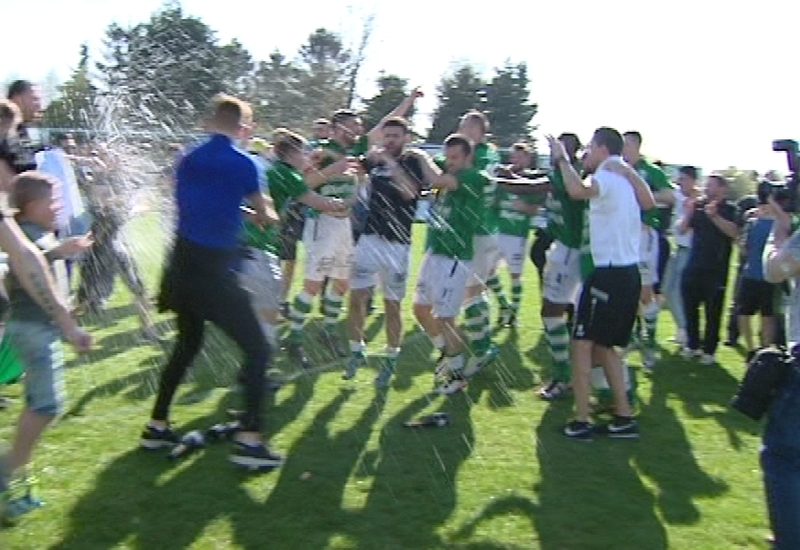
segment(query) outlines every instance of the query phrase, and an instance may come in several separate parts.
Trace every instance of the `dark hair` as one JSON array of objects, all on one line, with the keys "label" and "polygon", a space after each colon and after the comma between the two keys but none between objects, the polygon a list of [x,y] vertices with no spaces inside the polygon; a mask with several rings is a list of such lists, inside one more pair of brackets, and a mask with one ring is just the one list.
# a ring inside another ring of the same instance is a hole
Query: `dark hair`
[{"label": "dark hair", "polygon": [[387,119],[382,125],[382,129],[392,127],[401,128],[405,134],[409,134],[410,129],[408,121],[402,117],[397,116]]},{"label": "dark hair", "polygon": [[617,156],[622,154],[623,144],[623,139],[617,130],[609,127],[601,127],[596,130],[593,137],[593,142],[598,146],[605,147],[610,155]]},{"label": "dark hair", "polygon": [[460,147],[466,156],[472,154],[473,149],[473,145],[471,141],[465,136],[461,134],[451,134],[444,142],[445,148],[456,147]]},{"label": "dark hair", "polygon": [[15,80],[9,85],[7,95],[7,99],[12,99],[17,96],[24,94],[28,92],[33,88],[33,84],[29,81],[25,80]]},{"label": "dark hair", "polygon": [[54,185],[53,179],[48,175],[42,172],[36,171],[27,171],[18,175],[12,180],[9,201],[12,207],[17,209],[23,213],[28,204],[32,202],[46,197],[49,192],[52,192]]},{"label": "dark hair", "polygon": [[515,142],[511,147],[511,149],[529,154],[532,154],[533,150],[532,146],[525,142]]},{"label": "dark hair", "polygon": [[316,125],[328,126],[331,124],[330,120],[329,120],[325,118],[319,118],[315,120],[314,119],[313,124]]},{"label": "dark hair", "polygon": [[718,173],[713,173],[708,176],[708,179],[712,179],[716,181],[720,185],[727,188],[728,186],[728,181],[726,177],[722,174]]},{"label": "dark hair", "polygon": [[351,109],[339,109],[333,114],[332,119],[332,124],[339,124],[343,123],[348,120],[356,118],[359,116],[357,112]]},{"label": "dark hair", "polygon": [[691,178],[695,181],[698,177],[698,171],[696,167],[691,165],[682,166],[679,170],[679,173]]},{"label": "dark hair", "polygon": [[630,138],[635,140],[640,147],[642,143],[642,136],[640,132],[636,131],[628,131],[623,134],[624,139],[625,138]]},{"label": "dark hair", "polygon": [[579,150],[583,148],[582,143],[577,135],[573,133],[565,132],[558,137],[558,141],[562,142],[570,159],[574,160],[576,155]]}]

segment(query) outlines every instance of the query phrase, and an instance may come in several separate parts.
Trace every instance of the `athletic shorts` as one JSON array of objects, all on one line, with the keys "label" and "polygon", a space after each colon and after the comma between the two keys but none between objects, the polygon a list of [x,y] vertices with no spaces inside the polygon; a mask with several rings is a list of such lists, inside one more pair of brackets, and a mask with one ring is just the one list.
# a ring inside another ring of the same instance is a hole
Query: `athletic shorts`
[{"label": "athletic shorts", "polygon": [[624,347],[628,345],[638,310],[641,290],[641,281],[639,271],[636,265],[616,267],[596,267],[584,283],[575,317],[573,338],[577,340],[587,340],[605,347]]},{"label": "athletic shorts", "polygon": [[11,319],[8,324],[7,333],[10,342],[25,372],[24,383],[25,401],[28,408],[42,415],[55,416],[63,412],[66,399],[66,388],[64,374],[65,366],[64,351],[59,329],[48,321],[38,322]]},{"label": "athletic shorts", "polygon": [[554,241],[548,250],[543,273],[543,294],[545,299],[554,304],[565,305],[574,304],[577,300],[581,285],[580,251],[568,247],[559,241]]},{"label": "athletic shorts", "polygon": [[351,288],[355,290],[373,288],[379,280],[385,300],[400,301],[405,298],[410,258],[410,245],[403,243],[388,240],[378,235],[367,234],[360,237],[355,250],[355,259],[351,279]]},{"label": "athletic shorts", "polygon": [[434,316],[438,318],[454,318],[458,316],[461,310],[467,284],[472,274],[471,267],[467,262],[443,256],[426,253],[419,272],[414,298],[414,305],[427,305],[432,306]]},{"label": "athletic shorts", "polygon": [[245,249],[245,255],[239,267],[238,275],[241,286],[251,294],[253,305],[256,309],[278,310],[282,286],[282,273],[278,257],[268,252],[254,248],[249,247]]},{"label": "athletic shorts", "polygon": [[752,316],[758,313],[763,316],[773,316],[775,307],[776,297],[776,285],[762,280],[742,278],[739,285],[737,299],[738,305],[737,314],[745,316]]},{"label": "athletic shorts", "polygon": [[472,276],[468,282],[468,286],[483,285],[488,281],[496,266],[499,257],[498,238],[496,233],[491,235],[476,235],[474,238],[474,254],[471,266],[473,271]]},{"label": "athletic shorts", "polygon": [[656,230],[648,226],[642,225],[642,231],[640,239],[640,257],[639,268],[642,286],[653,286],[659,282],[658,266],[659,264],[659,236]]},{"label": "athletic shorts", "polygon": [[354,247],[351,221],[349,217],[339,218],[322,214],[315,218],[306,219],[304,230],[303,243],[305,250],[304,280],[321,282],[326,278],[349,281],[354,257]]},{"label": "athletic shorts", "polygon": [[520,275],[523,270],[527,241],[526,237],[514,236],[515,235],[498,234],[498,264],[500,260],[505,261],[509,271],[513,275]]}]

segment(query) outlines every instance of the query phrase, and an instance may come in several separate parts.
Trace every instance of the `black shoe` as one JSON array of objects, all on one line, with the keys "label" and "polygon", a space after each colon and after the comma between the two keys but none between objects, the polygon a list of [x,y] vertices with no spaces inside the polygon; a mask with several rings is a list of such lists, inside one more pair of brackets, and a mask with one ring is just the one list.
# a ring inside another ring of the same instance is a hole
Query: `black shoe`
[{"label": "black shoe", "polygon": [[635,419],[631,417],[625,417],[614,415],[612,421],[605,425],[597,427],[596,432],[606,435],[610,438],[619,439],[639,439],[639,434],[638,425]]},{"label": "black shoe", "polygon": [[168,427],[163,429],[159,429],[146,425],[141,435],[140,442],[141,448],[149,450],[156,450],[164,448],[172,448],[180,442],[180,437]]},{"label": "black shoe", "polygon": [[[281,383],[276,381],[265,375],[264,383],[264,387],[266,391],[277,391],[282,387]],[[245,380],[246,380],[244,373],[240,372],[237,377],[237,384],[243,389],[246,384]]]},{"label": "black shoe", "polygon": [[283,457],[279,454],[271,450],[266,446],[262,444],[254,445],[249,445],[236,441],[228,461],[238,466],[254,470],[268,468],[273,468],[281,466],[283,462]]},{"label": "black shoe", "polygon": [[285,319],[289,319],[291,310],[291,307],[289,302],[282,302],[280,306],[280,312],[281,316]]},{"label": "black shoe", "polygon": [[564,435],[570,438],[583,441],[591,441],[594,428],[590,422],[584,422],[573,420],[566,425],[563,431]]},{"label": "black shoe", "polygon": [[347,357],[349,354],[349,350],[347,349],[339,336],[332,331],[332,330],[325,328],[320,335],[321,340],[327,345],[333,354],[339,357]]},{"label": "black shoe", "polygon": [[288,342],[286,348],[287,353],[290,359],[299,365],[304,369],[308,369],[311,368],[311,362],[305,354],[301,344],[298,342]]}]

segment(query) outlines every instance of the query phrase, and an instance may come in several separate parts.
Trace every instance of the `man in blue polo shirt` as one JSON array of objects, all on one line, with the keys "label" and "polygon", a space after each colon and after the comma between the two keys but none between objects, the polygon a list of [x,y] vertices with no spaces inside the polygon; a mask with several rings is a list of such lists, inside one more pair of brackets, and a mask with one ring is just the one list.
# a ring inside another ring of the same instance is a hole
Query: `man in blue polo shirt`
[{"label": "man in blue polo shirt", "polygon": [[243,353],[242,378],[244,388],[245,410],[241,420],[241,430],[235,435],[231,463],[251,468],[275,467],[281,465],[282,457],[263,444],[259,434],[265,372],[270,356],[270,348],[261,329],[247,292],[240,286],[234,271],[238,241],[242,226],[241,204],[246,199],[254,211],[253,221],[261,226],[269,221],[266,204],[260,190],[256,165],[238,145],[249,137],[253,113],[247,104],[231,96],[221,95],[215,99],[211,138],[180,160],[176,175],[176,194],[178,214],[177,232],[173,249],[162,279],[159,309],[174,311],[177,315],[178,336],[174,350],[161,376],[158,395],[150,421],[144,429],[141,440],[142,448],[156,449],[175,445],[180,439],[169,427],[169,407],[179,384],[202,345],[205,321],[211,321],[239,346]]}]

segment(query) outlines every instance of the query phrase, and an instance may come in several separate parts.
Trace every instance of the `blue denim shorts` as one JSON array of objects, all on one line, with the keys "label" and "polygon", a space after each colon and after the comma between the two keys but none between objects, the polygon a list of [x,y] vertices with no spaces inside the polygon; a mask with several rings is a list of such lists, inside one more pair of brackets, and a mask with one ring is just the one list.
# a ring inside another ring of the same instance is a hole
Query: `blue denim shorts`
[{"label": "blue denim shorts", "polygon": [[64,374],[64,351],[60,331],[55,325],[44,322],[20,321],[12,319],[8,322],[7,333],[25,372],[24,380],[26,404],[28,408],[42,415],[58,415],[63,412],[66,398]]}]

